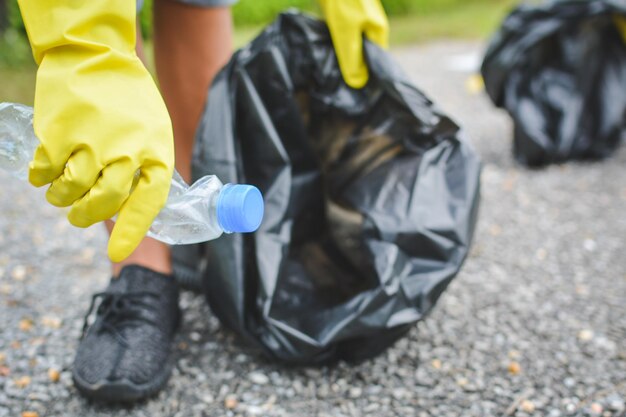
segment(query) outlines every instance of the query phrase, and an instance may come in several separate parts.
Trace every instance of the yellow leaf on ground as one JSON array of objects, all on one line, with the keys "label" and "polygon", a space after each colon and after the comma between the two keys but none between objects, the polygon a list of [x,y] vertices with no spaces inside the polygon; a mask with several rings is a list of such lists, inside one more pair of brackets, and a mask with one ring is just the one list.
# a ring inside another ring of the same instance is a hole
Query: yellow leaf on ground
[{"label": "yellow leaf on ground", "polygon": [[31,380],[32,379],[28,376],[23,376],[14,380],[14,384],[19,388],[24,388],[30,384]]},{"label": "yellow leaf on ground", "polygon": [[17,281],[22,281],[25,279],[26,273],[26,267],[25,267],[21,265],[16,265],[18,266],[14,267],[11,273],[12,278]]},{"label": "yellow leaf on ground", "polygon": [[473,95],[479,94],[483,91],[485,87],[483,77],[479,74],[474,74],[466,79],[465,86],[467,92]]},{"label": "yellow leaf on ground", "polygon": [[58,382],[60,378],[60,373],[57,369],[51,368],[48,371],[48,375],[49,379],[53,382]]},{"label": "yellow leaf on ground", "polygon": [[533,402],[529,400],[524,400],[520,405],[520,409],[526,413],[532,414],[535,410],[535,406]]},{"label": "yellow leaf on ground", "polygon": [[33,326],[33,322],[32,319],[28,318],[25,318],[19,321],[19,329],[23,331],[28,331],[32,330]]},{"label": "yellow leaf on ground", "polygon": [[228,395],[225,399],[224,404],[227,409],[233,409],[237,407],[238,403],[236,396],[232,395]]},{"label": "yellow leaf on ground", "polygon": [[517,362],[511,362],[508,366],[508,372],[513,375],[518,375],[521,371],[521,367],[519,363]]},{"label": "yellow leaf on ground", "polygon": [[59,329],[61,327],[62,321],[60,318],[52,316],[43,316],[41,320],[42,325],[43,325],[47,327],[55,329]]}]

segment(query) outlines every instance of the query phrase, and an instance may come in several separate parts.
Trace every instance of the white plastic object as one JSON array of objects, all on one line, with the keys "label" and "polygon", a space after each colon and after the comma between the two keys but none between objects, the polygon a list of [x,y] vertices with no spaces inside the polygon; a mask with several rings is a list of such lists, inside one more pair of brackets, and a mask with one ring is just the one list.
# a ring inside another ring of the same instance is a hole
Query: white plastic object
[{"label": "white plastic object", "polygon": [[[165,206],[155,219],[149,231],[148,236],[172,245],[197,243],[215,239],[224,233],[241,232],[252,232],[259,228],[263,215],[263,200],[260,192],[255,186],[235,184],[224,184],[213,174],[201,178],[189,186],[175,170],[173,176],[167,201]],[[12,103],[0,103],[0,169],[7,171],[17,178],[26,180],[28,176],[28,166],[39,143],[33,129],[33,109],[24,105]]]}]

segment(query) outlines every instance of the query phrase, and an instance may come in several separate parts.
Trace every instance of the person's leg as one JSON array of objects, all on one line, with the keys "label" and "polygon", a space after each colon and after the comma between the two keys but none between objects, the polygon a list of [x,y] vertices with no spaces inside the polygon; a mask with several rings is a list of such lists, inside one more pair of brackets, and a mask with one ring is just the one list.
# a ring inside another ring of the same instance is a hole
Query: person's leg
[{"label": "person's leg", "polygon": [[[191,181],[191,159],[195,133],[201,114],[209,85],[217,72],[228,60],[232,52],[232,21],[229,7],[216,7],[206,8],[187,5],[171,0],[154,0],[154,42],[156,67],[161,90],[172,120],[175,140],[176,168],[186,181]],[[117,276],[124,266],[136,264],[164,274],[171,274],[172,270],[169,248],[165,244],[147,237],[132,255],[124,261],[113,265],[113,275]],[[142,46],[138,35],[138,56],[143,57]],[[106,225],[110,232],[112,225],[109,221]]]},{"label": "person's leg", "polygon": [[[84,334],[78,347],[72,374],[76,387],[86,396],[108,401],[131,401],[147,397],[159,391],[167,382],[173,365],[172,348],[180,317],[178,286],[171,276],[171,261],[168,247],[154,240],[146,238],[134,253],[123,264],[114,264],[114,277],[106,290],[96,295],[94,300],[101,299],[95,310],[95,319],[86,322]],[[231,49],[231,18],[227,8],[199,8],[163,0],[155,0],[155,44],[158,70],[162,91],[173,122],[175,139],[177,168],[186,179],[190,179],[190,162],[195,131],[210,82],[217,71],[229,58]],[[187,2],[192,1],[208,7],[232,3],[232,0],[179,0]],[[141,44],[138,39],[138,55],[142,57]]]},{"label": "person's leg", "polygon": [[154,38],[156,67],[161,90],[173,122],[176,151],[176,167],[184,179],[189,181],[191,177],[191,159],[195,132],[200,118],[208,88],[219,69],[226,64],[232,53],[232,21],[229,7],[220,7],[204,8],[191,6],[170,0],[155,0],[154,18],[155,24]]}]

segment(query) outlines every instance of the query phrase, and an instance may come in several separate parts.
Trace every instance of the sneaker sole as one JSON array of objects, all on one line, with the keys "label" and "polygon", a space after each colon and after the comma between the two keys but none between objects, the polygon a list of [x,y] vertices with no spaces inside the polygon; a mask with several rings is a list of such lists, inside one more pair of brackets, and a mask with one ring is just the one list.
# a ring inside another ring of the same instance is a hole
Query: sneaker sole
[{"label": "sneaker sole", "polygon": [[142,384],[136,384],[129,380],[125,379],[113,382],[109,381],[103,381],[92,384],[87,382],[74,372],[72,372],[72,377],[75,385],[79,392],[89,399],[105,402],[133,402],[148,398],[154,395],[164,388],[168,381],[174,365],[170,359],[165,367],[161,367],[162,371],[153,378],[148,383]]}]

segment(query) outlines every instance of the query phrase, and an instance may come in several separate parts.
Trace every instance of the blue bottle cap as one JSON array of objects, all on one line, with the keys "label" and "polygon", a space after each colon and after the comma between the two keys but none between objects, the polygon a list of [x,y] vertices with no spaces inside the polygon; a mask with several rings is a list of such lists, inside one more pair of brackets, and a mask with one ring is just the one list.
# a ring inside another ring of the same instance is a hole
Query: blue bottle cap
[{"label": "blue bottle cap", "polygon": [[253,232],[257,230],[262,222],[264,211],[264,205],[263,198],[259,190],[255,187],[250,185],[230,184],[226,184],[222,189],[218,197],[216,208],[217,219],[220,226],[226,233],[240,233]]}]

